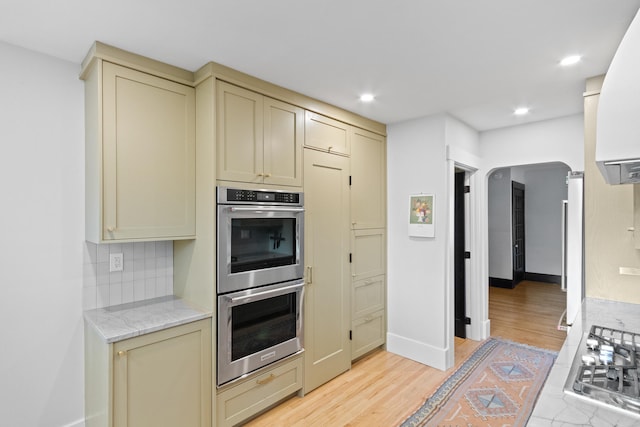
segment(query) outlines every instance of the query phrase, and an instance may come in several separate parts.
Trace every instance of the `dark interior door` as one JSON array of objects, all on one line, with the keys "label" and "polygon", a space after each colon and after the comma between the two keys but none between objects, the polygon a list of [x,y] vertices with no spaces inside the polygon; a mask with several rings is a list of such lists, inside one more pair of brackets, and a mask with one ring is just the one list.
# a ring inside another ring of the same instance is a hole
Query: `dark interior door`
[{"label": "dark interior door", "polygon": [[455,336],[462,338],[466,338],[466,290],[465,251],[465,214],[464,191],[465,171],[455,173],[454,217],[454,267],[455,275],[454,279],[455,287],[454,294],[455,328]]},{"label": "dark interior door", "polygon": [[524,279],[525,271],[525,188],[524,184],[512,181],[512,220],[513,264],[513,287]]}]

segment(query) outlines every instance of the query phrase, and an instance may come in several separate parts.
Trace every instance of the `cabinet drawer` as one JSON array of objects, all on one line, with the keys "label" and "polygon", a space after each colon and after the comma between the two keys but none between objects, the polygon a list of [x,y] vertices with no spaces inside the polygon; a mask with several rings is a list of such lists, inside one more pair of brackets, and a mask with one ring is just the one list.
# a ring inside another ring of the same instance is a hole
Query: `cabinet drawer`
[{"label": "cabinet drawer", "polygon": [[316,148],[336,154],[349,155],[350,151],[348,125],[333,119],[309,111],[305,111],[305,146]]},{"label": "cabinet drawer", "polygon": [[356,319],[385,308],[385,276],[383,275],[354,282],[352,286],[352,318]]},{"label": "cabinet drawer", "polygon": [[386,331],[385,324],[385,309],[355,320],[352,323],[352,361],[377,347],[384,344]]},{"label": "cabinet drawer", "polygon": [[373,277],[378,275],[385,274],[385,229],[369,229],[367,230],[354,230],[352,236],[353,261],[352,262],[352,281],[360,280],[364,278]]},{"label": "cabinet drawer", "polygon": [[217,399],[217,427],[233,426],[249,418],[302,388],[302,370],[303,360],[300,356],[295,359],[284,363],[253,377],[247,379],[237,384],[218,392]]}]

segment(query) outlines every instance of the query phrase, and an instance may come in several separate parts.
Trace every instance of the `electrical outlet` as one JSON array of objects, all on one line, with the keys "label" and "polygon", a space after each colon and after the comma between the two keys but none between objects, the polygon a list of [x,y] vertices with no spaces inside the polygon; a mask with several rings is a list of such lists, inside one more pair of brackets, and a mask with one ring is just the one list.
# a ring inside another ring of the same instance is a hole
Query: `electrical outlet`
[{"label": "electrical outlet", "polygon": [[109,271],[114,272],[123,271],[123,254],[121,253],[117,253],[113,254],[110,254],[110,267]]}]

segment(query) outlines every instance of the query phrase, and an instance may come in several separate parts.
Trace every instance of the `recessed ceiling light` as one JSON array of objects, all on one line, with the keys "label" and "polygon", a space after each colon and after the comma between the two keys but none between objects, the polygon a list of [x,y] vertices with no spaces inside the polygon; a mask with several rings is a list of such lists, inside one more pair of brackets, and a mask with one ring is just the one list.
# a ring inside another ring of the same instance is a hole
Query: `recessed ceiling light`
[{"label": "recessed ceiling light", "polygon": [[525,115],[529,113],[529,108],[525,107],[519,107],[521,108],[517,108],[514,110],[514,114],[520,116]]},{"label": "recessed ceiling light", "polygon": [[365,102],[372,102],[374,99],[374,95],[369,93],[365,93],[367,94],[362,94],[360,97],[360,101]]},{"label": "recessed ceiling light", "polygon": [[573,56],[568,56],[562,59],[560,63],[561,66],[568,66],[573,65],[577,63],[581,60],[581,56],[579,55],[571,55]]}]

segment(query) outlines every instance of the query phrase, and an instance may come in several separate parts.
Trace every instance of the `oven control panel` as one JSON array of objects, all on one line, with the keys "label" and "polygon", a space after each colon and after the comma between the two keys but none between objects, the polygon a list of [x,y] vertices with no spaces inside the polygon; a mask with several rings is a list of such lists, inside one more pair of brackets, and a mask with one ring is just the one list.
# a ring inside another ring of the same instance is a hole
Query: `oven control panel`
[{"label": "oven control panel", "polygon": [[218,203],[225,204],[269,204],[292,205],[302,205],[302,193],[296,192],[292,192],[264,190],[252,190],[236,189],[224,187],[218,187]]}]

